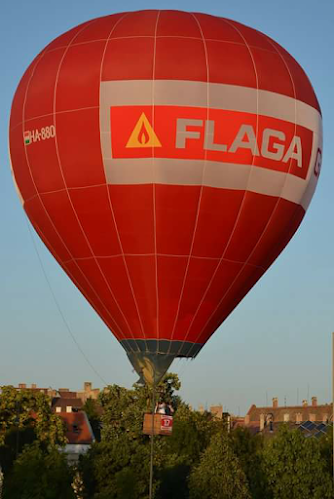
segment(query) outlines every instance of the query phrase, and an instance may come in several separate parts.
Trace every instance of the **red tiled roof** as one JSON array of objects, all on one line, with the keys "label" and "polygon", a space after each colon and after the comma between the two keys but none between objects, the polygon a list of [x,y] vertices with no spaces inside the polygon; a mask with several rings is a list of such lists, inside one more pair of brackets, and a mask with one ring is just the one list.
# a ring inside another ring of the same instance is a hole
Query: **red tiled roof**
[{"label": "red tiled roof", "polygon": [[70,413],[62,412],[57,414],[63,421],[65,423],[67,431],[66,432],[66,436],[69,444],[93,444],[94,438],[89,421],[85,412],[81,411],[82,412],[74,412]]},{"label": "red tiled roof", "polygon": [[59,389],[58,392],[60,396],[60,398],[69,399],[77,399],[77,392],[73,392]]},{"label": "red tiled roof", "polygon": [[66,406],[70,406],[74,408],[82,408],[83,404],[81,400],[82,399],[72,398],[54,398],[52,402],[52,406],[53,408],[58,407],[62,407],[65,411],[66,407]]}]

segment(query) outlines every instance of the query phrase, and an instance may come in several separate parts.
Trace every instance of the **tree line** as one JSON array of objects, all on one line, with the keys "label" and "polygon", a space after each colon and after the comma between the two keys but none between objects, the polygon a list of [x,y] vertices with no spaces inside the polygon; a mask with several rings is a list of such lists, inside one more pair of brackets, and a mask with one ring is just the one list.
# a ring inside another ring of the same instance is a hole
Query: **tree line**
[{"label": "tree line", "polygon": [[[150,456],[150,437],[143,434],[142,429],[144,413],[151,411],[152,391],[146,386],[135,384],[131,390],[111,384],[102,392],[98,401],[88,400],[84,407],[90,420],[96,439],[88,453],[80,458],[78,465],[70,467],[62,450],[66,441],[64,428],[60,419],[51,410],[48,398],[43,394],[17,390],[12,387],[3,387],[0,396],[0,462],[4,476],[2,498],[10,499],[148,499]],[[154,436],[154,472],[153,491],[156,499],[333,499],[332,458],[332,433],[319,438],[306,438],[298,429],[292,430],[284,423],[274,436],[265,439],[262,434],[252,435],[247,429],[239,428],[229,431],[226,421],[214,419],[210,413],[193,411],[176,393],[181,386],[176,374],[167,374],[157,389],[157,398],[172,405],[175,410],[172,436]]]}]

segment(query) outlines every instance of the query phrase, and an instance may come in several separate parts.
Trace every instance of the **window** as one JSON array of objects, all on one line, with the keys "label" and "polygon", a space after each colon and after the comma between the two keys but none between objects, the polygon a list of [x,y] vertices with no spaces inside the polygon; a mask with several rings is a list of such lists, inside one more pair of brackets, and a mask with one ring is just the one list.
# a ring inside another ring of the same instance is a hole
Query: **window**
[{"label": "window", "polygon": [[302,422],[302,413],[297,413],[296,416],[296,424],[301,424]]},{"label": "window", "polygon": [[74,424],[73,423],[72,428],[73,433],[79,434],[81,431],[80,427],[76,424]]}]

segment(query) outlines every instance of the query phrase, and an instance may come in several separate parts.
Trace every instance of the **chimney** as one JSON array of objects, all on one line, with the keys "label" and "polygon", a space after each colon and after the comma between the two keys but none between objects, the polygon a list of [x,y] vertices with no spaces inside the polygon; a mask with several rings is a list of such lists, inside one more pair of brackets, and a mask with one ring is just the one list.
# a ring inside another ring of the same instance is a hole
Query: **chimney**
[{"label": "chimney", "polygon": [[311,400],[312,400],[312,407],[317,407],[317,397],[313,396]]},{"label": "chimney", "polygon": [[213,416],[218,419],[222,419],[223,415],[223,409],[222,405],[217,405],[219,406],[212,406],[210,407],[210,411]]},{"label": "chimney", "polygon": [[308,407],[308,401],[304,399],[302,402],[302,407]]},{"label": "chimney", "polygon": [[19,389],[26,389],[26,384],[24,383],[20,383],[18,386]]},{"label": "chimney", "polygon": [[34,389],[38,388],[37,387],[37,384],[31,384],[31,388]]},{"label": "chimney", "polygon": [[92,383],[90,382],[84,382],[84,391],[86,392],[88,391],[89,393],[92,389]]},{"label": "chimney", "polygon": [[276,397],[272,399],[273,407],[275,409],[279,408],[278,407],[278,398]]}]

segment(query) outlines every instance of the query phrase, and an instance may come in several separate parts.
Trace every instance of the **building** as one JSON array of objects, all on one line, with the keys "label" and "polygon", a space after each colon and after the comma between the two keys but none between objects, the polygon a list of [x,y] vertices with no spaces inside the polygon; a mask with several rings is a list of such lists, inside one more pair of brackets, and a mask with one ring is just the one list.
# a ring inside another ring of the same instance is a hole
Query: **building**
[{"label": "building", "polygon": [[[26,390],[36,392],[40,392],[50,397],[52,401],[51,405],[55,408],[55,412],[66,412],[66,407],[72,406],[73,410],[81,409],[85,402],[89,399],[97,400],[100,393],[100,388],[93,388],[91,382],[85,382],[82,391],[74,392],[76,391],[70,391],[69,388],[60,388],[56,390],[50,387],[48,388],[39,388],[36,384],[32,384],[29,386],[25,383],[20,383],[16,389],[19,390]],[[72,412],[68,410],[67,412]]]},{"label": "building", "polygon": [[62,420],[66,427],[66,437],[68,442],[65,447],[61,449],[66,455],[69,463],[73,464],[77,462],[80,455],[84,454],[88,451],[95,439],[89,420],[85,412],[81,410],[84,404],[82,400],[77,397],[77,393],[69,391],[67,388],[60,388],[58,391],[51,388],[39,388],[35,384],[28,386],[21,382],[16,389],[32,391],[37,393],[41,392],[50,397],[50,403],[52,411],[56,413]]},{"label": "building", "polygon": [[311,406],[307,400],[303,400],[302,405],[288,406],[279,406],[278,398],[274,397],[272,406],[266,407],[257,407],[254,403],[250,408],[243,421],[241,421],[235,426],[243,426],[255,432],[260,431],[268,431],[273,432],[278,425],[282,423],[288,423],[292,426],[299,425],[305,421],[309,421],[315,423],[327,423],[332,420],[332,404],[326,404],[318,405],[317,401],[317,397],[312,397]]},{"label": "building", "polygon": [[78,391],[77,393],[77,397],[81,399],[83,403],[83,404],[90,398],[94,400],[97,400],[100,393],[100,389],[96,388],[92,389],[92,383],[90,382],[84,382],[84,387],[83,391]]},{"label": "building", "polygon": [[53,412],[60,413],[65,412],[69,413],[70,412],[76,412],[82,409],[83,405],[82,401],[77,397],[77,393],[71,391],[67,388],[59,388],[57,396],[53,397],[51,405]]},{"label": "building", "polygon": [[210,412],[215,419],[223,419],[223,407],[222,405],[219,405],[215,406],[211,406],[210,408]]},{"label": "building", "polygon": [[61,412],[57,414],[62,420],[66,427],[66,437],[68,441],[64,449],[61,449],[66,455],[69,464],[74,464],[79,461],[79,456],[84,454],[88,451],[95,440],[93,432],[87,416],[85,412],[82,411],[78,412]]},{"label": "building", "polygon": [[25,383],[19,383],[17,388],[15,386],[16,390],[24,390],[31,391],[37,393],[39,392],[44,394],[52,398],[53,397],[57,395],[57,391],[50,387],[46,388],[42,388],[37,386],[36,384],[32,384],[29,386]]},{"label": "building", "polygon": [[60,413],[62,413],[67,412],[65,413],[77,412],[82,409],[83,405],[82,400],[78,398],[74,397],[70,397],[68,398],[65,393],[65,396],[56,397],[52,399],[52,408],[53,412]]},{"label": "building", "polygon": [[35,393],[42,393],[49,397],[52,410],[57,413],[65,413],[76,412],[82,409],[86,401],[90,398],[96,400],[101,390],[97,388],[92,389],[92,382],[85,382],[83,391],[76,392],[74,391],[70,391],[69,388],[60,388],[56,390],[50,387],[48,388],[41,388],[34,384],[28,385],[24,383],[20,383],[16,389],[17,390],[24,390],[31,391]]},{"label": "building", "polygon": [[71,391],[67,388],[59,388],[58,391],[59,397],[63,398],[72,399],[77,399],[77,392]]}]

